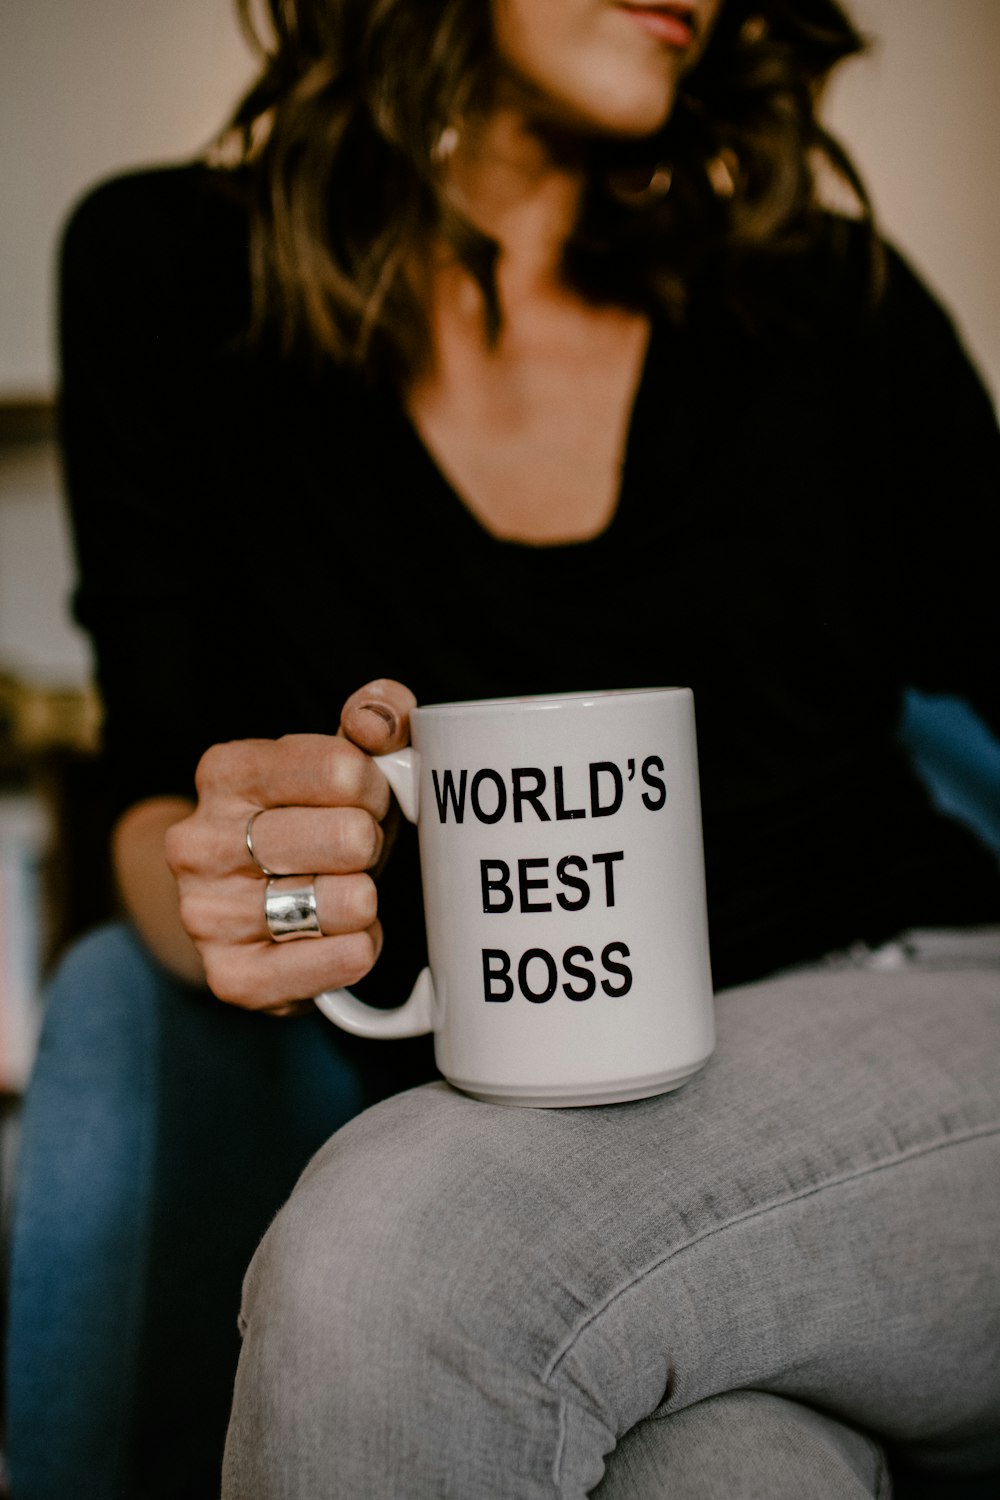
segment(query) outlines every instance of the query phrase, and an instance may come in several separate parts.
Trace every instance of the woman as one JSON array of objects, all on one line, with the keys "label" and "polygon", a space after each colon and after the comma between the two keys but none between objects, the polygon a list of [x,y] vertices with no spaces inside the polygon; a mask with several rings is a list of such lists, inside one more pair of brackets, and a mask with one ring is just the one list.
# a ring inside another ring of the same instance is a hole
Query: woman
[{"label": "woman", "polygon": [[[65,254],[66,439],[82,567],[80,609],[98,641],[119,817],[115,860],[133,923],[164,967],[242,1009],[286,1016],[312,994],[362,977],[394,1000],[421,956],[413,852],[370,755],[403,743],[413,701],[688,681],[698,704],[715,981],[720,987],[720,1057],[678,1097],[604,1112],[498,1112],[434,1087],[379,1106],[320,1152],[258,1253],[246,1286],[244,1351],[226,1459],[226,1495],[577,1495],[601,1493],[877,1493],[881,1459],[866,1430],[928,1461],[982,1469],[995,1460],[997,1385],[983,1326],[997,1315],[989,1236],[996,1219],[995,971],[869,973],[864,958],[912,927],[996,922],[1000,873],[973,838],[934,814],[894,741],[905,684],[964,691],[1000,726],[994,655],[997,434],[988,402],[940,309],[866,226],[821,211],[814,156],[858,184],[813,117],[814,91],[858,40],[836,4],[521,0],[315,4],[271,5],[275,44],[236,118],[246,162],[235,174],[189,169],[110,185],[75,216]],[[424,1051],[356,1047],[309,1021],[292,1079],[322,1045],[340,1071],[327,1123],[429,1071]],[[313,874],[318,939],[275,943],[264,912],[267,872]],[[765,980],[851,948],[856,966]],[[133,562],[127,570],[104,553],[109,518]],[[262,1182],[282,1184],[305,1129]],[[253,290],[242,279],[250,193]],[[124,310],[106,336],[104,287]]]}]

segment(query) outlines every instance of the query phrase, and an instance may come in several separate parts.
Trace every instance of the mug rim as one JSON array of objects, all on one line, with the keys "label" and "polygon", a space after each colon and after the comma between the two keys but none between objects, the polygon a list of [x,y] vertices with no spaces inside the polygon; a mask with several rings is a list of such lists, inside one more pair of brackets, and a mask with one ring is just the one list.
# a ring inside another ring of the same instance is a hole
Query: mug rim
[{"label": "mug rim", "polygon": [[674,686],[642,688],[583,690],[560,694],[547,694],[464,700],[417,705],[409,715],[430,717],[453,713],[489,715],[512,709],[550,711],[563,707],[586,708],[613,700],[646,698],[652,695],[693,695],[690,687]]}]

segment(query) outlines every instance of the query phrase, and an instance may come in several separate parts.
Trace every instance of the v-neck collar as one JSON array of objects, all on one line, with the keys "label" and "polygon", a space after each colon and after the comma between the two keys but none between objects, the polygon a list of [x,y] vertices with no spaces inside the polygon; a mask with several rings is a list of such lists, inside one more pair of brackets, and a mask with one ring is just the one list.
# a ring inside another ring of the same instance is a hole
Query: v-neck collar
[{"label": "v-neck collar", "polygon": [[652,370],[661,357],[664,333],[659,320],[653,316],[627,423],[616,501],[606,526],[590,537],[552,542],[503,538],[486,526],[445,471],[422,437],[397,392],[389,396],[397,422],[402,455],[412,459],[429,479],[430,486],[452,510],[470,543],[497,549],[513,549],[521,553],[557,556],[575,554],[591,549],[600,549],[615,540],[627,515],[637,454],[648,419],[647,409],[655,382]]}]

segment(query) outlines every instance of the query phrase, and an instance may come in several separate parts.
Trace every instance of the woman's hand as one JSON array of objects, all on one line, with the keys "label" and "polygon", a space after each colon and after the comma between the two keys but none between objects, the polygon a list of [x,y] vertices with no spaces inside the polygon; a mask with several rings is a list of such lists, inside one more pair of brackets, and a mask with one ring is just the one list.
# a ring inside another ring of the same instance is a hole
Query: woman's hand
[{"label": "woman's hand", "polygon": [[[337,737],[292,734],[275,741],[240,741],[214,746],[204,754],[197,771],[198,802],[194,812],[166,832],[166,856],[179,888],[181,921],[201,955],[208,985],[220,999],[247,1008],[288,1015],[304,997],[357,982],[372,968],[383,944],[373,872],[387,845],[382,825],[392,803],[388,783],[370,757],[407,745],[413,695],[399,683],[381,679],[359,690],[345,704]],[[314,883],[321,937],[275,943],[269,934],[264,907],[267,878],[252,860],[245,835],[253,814],[252,844],[259,864],[276,875],[276,890]]]}]

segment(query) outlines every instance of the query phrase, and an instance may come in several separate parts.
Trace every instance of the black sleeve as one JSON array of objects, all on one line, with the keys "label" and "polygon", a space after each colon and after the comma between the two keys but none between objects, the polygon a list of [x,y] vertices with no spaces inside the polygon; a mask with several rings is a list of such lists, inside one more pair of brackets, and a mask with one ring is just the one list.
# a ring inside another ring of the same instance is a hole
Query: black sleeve
[{"label": "black sleeve", "polygon": [[1000,435],[992,402],[948,315],[898,254],[889,250],[886,293],[875,320],[872,355],[876,381],[873,398],[874,436],[880,453],[887,523],[880,550],[891,614],[884,625],[896,644],[906,681],[928,691],[958,694],[968,699],[1000,735]]},{"label": "black sleeve", "polygon": [[193,772],[202,751],[215,740],[267,729],[247,722],[248,684],[226,666],[242,582],[226,570],[225,522],[237,506],[247,458],[239,427],[251,421],[239,387],[248,314],[247,219],[224,175],[195,166],[154,171],[111,181],[96,189],[77,207],[65,230],[60,268],[61,424],[65,481],[78,562],[77,617],[93,637],[105,714],[104,745],[115,812],[148,795],[193,793]]}]

